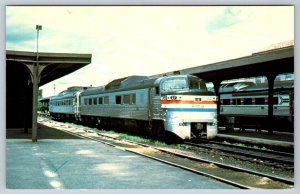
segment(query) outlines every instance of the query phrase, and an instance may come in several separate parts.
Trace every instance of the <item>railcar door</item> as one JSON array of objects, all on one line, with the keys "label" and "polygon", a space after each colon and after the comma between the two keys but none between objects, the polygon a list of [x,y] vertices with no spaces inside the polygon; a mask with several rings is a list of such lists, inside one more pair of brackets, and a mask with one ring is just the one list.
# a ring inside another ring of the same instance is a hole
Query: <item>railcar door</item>
[{"label": "railcar door", "polygon": [[80,112],[80,107],[79,109],[80,105],[80,92],[78,92],[80,91],[76,92],[76,96],[74,101],[73,104],[74,111],[76,120],[79,120]]},{"label": "railcar door", "polygon": [[149,118],[153,120],[154,119],[161,119],[161,99],[160,99],[161,97],[159,92],[159,88],[157,87],[155,88],[150,88],[149,91]]},{"label": "railcar door", "polygon": [[161,99],[161,98],[158,86],[157,88],[149,88],[148,109],[148,114],[149,126],[150,134],[157,137],[163,135],[164,133],[164,127],[162,118]]}]

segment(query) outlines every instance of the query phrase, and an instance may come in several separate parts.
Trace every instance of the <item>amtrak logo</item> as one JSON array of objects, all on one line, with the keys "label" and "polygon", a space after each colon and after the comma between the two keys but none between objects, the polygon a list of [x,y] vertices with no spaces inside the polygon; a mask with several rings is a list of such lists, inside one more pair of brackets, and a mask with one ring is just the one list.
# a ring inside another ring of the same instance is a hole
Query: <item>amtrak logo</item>
[{"label": "amtrak logo", "polygon": [[282,98],[282,97],[281,95],[278,99],[278,104],[289,103],[289,99],[287,98]]}]

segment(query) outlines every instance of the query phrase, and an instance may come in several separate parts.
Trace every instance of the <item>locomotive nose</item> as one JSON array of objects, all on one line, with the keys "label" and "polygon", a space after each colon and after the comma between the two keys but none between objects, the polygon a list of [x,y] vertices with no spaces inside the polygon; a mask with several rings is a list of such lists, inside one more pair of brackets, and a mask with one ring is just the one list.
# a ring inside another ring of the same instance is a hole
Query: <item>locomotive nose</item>
[{"label": "locomotive nose", "polygon": [[199,137],[206,132],[208,138],[214,138],[217,132],[216,111],[217,107],[216,102],[216,97],[214,96],[185,95],[180,94],[181,95],[169,95],[161,97],[161,106],[163,110],[164,114],[165,129],[175,134],[183,139],[190,139],[195,137]]}]

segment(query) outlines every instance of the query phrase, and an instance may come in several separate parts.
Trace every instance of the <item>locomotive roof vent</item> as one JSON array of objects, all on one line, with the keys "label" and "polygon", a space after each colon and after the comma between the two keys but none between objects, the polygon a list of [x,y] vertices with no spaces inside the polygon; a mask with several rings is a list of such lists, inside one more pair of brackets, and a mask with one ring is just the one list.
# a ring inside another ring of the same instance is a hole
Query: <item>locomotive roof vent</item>
[{"label": "locomotive roof vent", "polygon": [[134,85],[138,84],[137,83],[142,81],[145,80],[150,79],[146,76],[130,76],[128,77],[122,81],[121,82],[121,86]]},{"label": "locomotive roof vent", "polygon": [[146,76],[128,76],[130,77],[119,78],[121,79],[116,79],[108,83],[105,87],[106,90],[119,89],[119,88],[131,85],[136,85],[143,80],[145,80],[150,79]]}]

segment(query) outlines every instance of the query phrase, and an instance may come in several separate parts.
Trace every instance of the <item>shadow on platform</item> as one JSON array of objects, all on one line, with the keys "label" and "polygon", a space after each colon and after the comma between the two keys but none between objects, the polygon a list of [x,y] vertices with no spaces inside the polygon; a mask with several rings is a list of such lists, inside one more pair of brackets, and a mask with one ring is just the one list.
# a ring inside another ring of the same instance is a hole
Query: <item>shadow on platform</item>
[{"label": "shadow on platform", "polygon": [[[38,139],[79,139],[79,137],[74,136],[64,132],[54,129],[42,125],[38,125],[37,135]],[[24,132],[24,129],[22,128],[9,128],[11,129],[6,129],[6,138],[9,139],[31,139],[32,137],[31,129],[28,129],[28,133]]]}]

